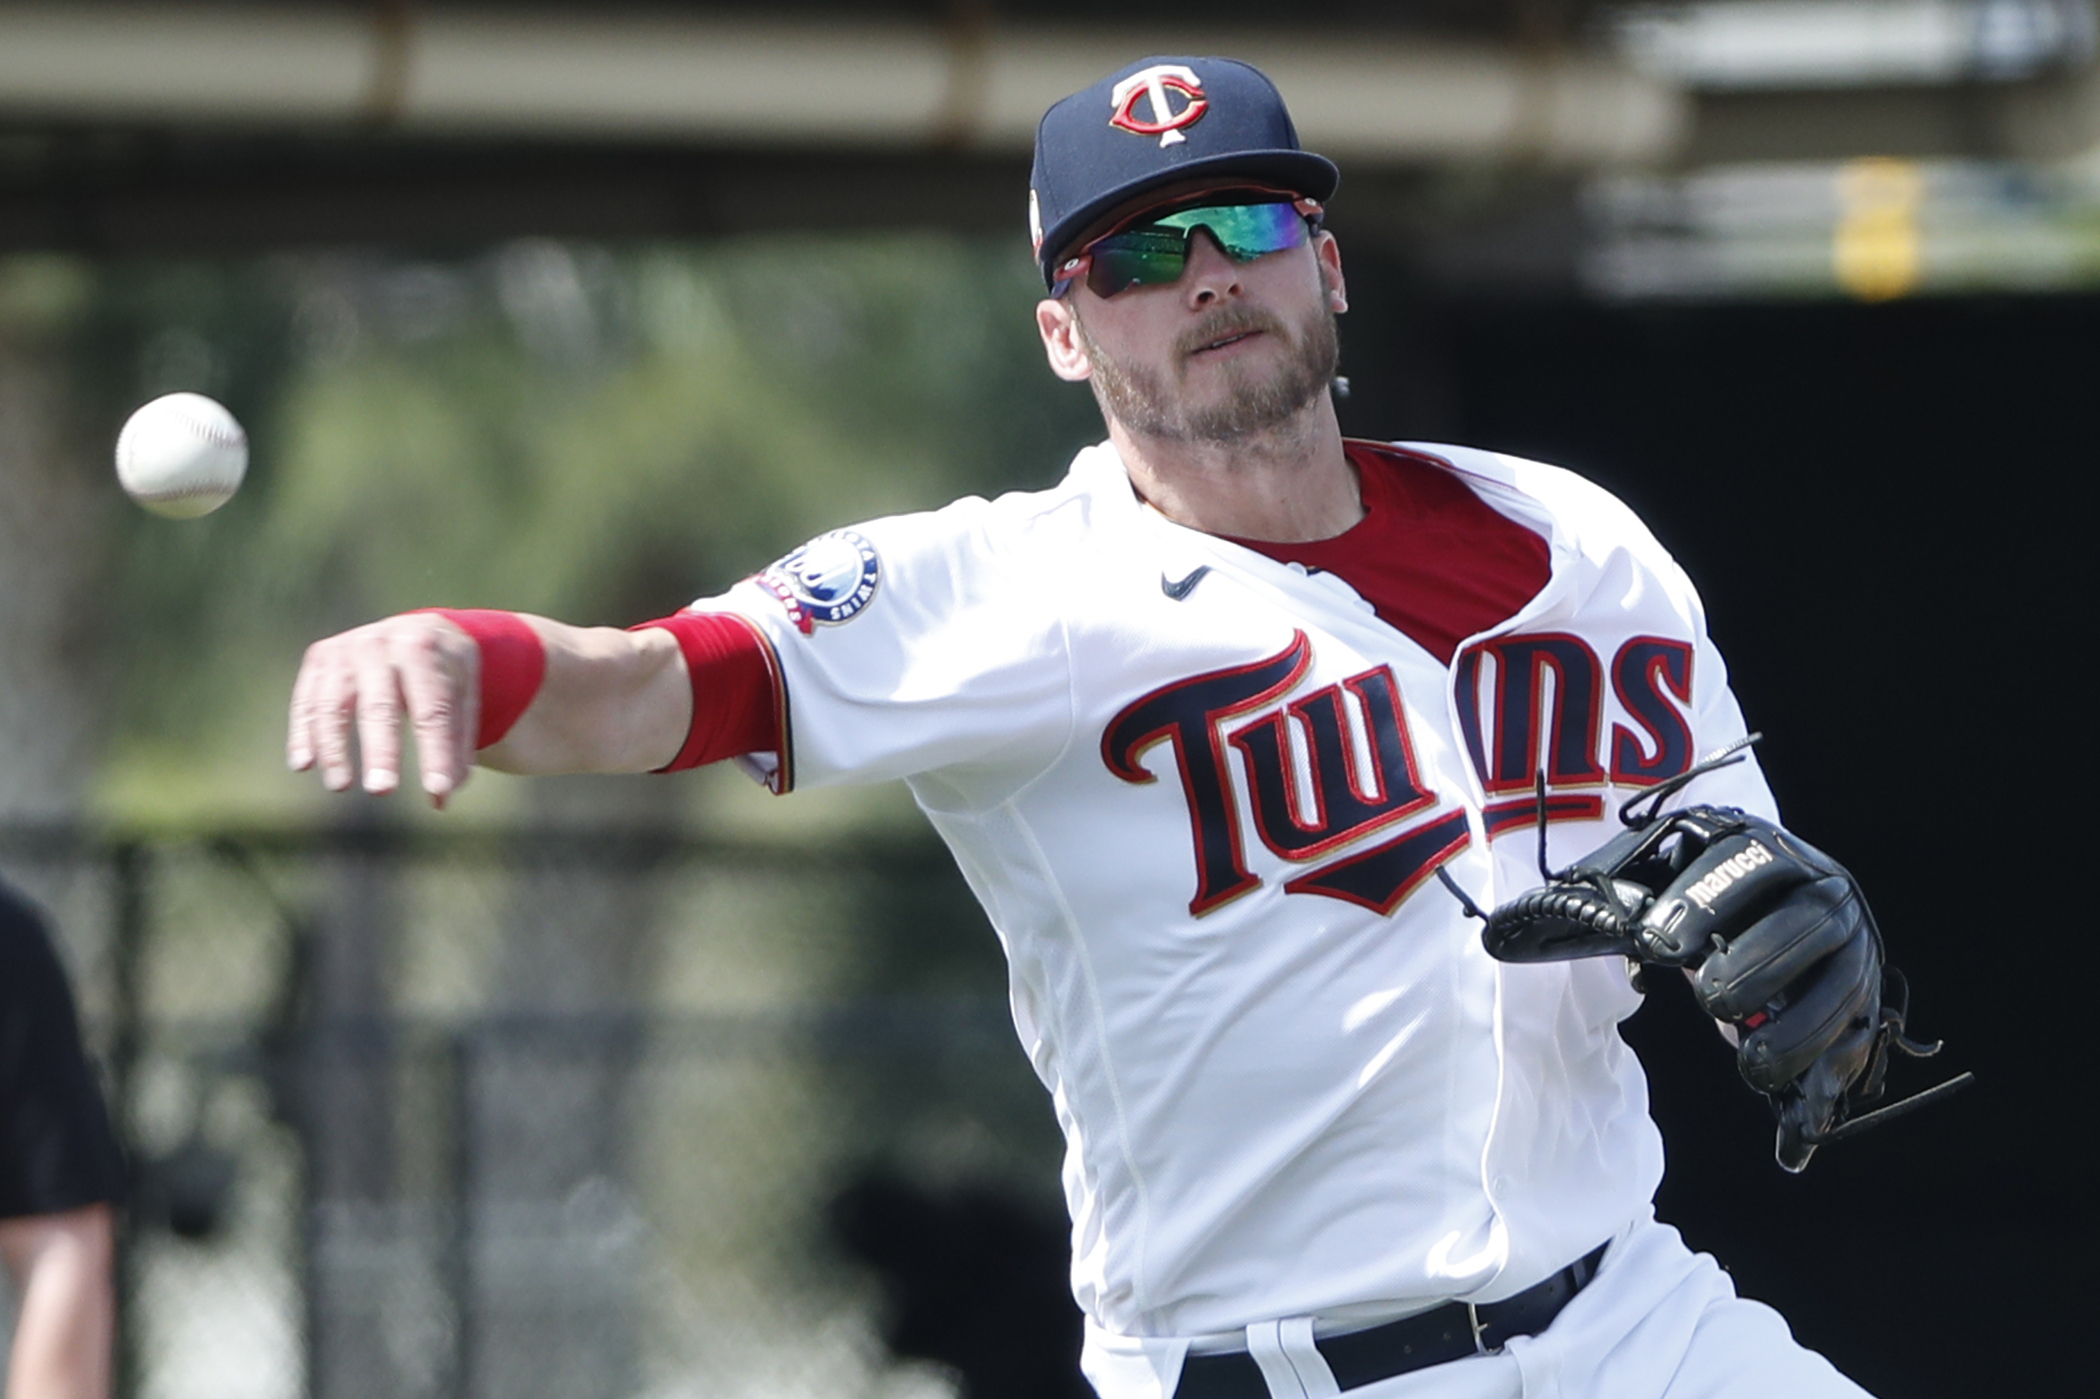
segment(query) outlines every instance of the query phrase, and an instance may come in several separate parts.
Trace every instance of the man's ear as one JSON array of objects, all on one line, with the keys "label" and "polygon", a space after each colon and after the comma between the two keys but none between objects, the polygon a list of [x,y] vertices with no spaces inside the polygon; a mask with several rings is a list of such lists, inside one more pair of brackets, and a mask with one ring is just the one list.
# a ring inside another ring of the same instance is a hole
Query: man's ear
[{"label": "man's ear", "polygon": [[1314,244],[1315,255],[1319,265],[1324,292],[1332,310],[1339,315],[1348,309],[1345,282],[1338,245],[1332,233],[1322,230],[1315,235]]},{"label": "man's ear", "polygon": [[1063,300],[1047,298],[1038,303],[1036,310],[1037,323],[1051,370],[1060,378],[1070,382],[1082,382],[1091,377],[1091,362],[1081,341],[1075,311]]}]

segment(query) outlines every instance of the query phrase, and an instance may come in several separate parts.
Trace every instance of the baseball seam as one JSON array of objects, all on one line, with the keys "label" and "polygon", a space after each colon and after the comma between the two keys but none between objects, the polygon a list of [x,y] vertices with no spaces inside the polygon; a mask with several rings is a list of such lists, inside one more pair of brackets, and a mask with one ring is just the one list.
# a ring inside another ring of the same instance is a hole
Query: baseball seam
[{"label": "baseball seam", "polygon": [[196,432],[207,441],[216,445],[232,447],[245,445],[245,433],[236,427],[230,431],[215,423],[192,415],[187,409],[177,408],[175,414],[183,424]]}]

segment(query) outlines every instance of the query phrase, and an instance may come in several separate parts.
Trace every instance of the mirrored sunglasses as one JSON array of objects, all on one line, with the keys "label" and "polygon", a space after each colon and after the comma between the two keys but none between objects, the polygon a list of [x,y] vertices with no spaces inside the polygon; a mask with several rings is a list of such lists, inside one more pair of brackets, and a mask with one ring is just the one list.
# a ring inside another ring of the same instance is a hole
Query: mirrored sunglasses
[{"label": "mirrored sunglasses", "polygon": [[1190,242],[1198,229],[1207,230],[1222,250],[1237,263],[1305,244],[1318,219],[1320,207],[1316,201],[1287,199],[1267,202],[1201,206],[1150,219],[1100,238],[1060,265],[1054,295],[1061,296],[1071,283],[1083,276],[1089,289],[1102,298],[1111,297],[1135,285],[1174,284],[1185,270]]}]

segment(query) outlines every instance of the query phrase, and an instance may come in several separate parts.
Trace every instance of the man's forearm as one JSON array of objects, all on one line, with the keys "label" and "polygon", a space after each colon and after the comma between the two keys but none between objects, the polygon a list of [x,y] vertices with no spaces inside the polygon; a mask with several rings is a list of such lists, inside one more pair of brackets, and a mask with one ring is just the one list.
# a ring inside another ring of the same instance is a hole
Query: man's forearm
[{"label": "man's forearm", "polygon": [[527,619],[546,647],[546,672],[536,696],[504,738],[478,754],[480,764],[510,773],[645,772],[664,766],[677,755],[691,721],[692,693],[679,645],[667,631],[577,628],[535,617]]},{"label": "man's forearm", "polygon": [[[340,791],[359,783],[373,794],[393,791],[403,774],[403,725],[411,734],[424,789],[441,807],[477,762],[514,773],[647,772],[675,758],[690,726],[693,697],[677,639],[658,629],[577,628],[546,619],[515,614],[420,612],[391,617],[314,644],[308,651],[293,689],[286,757],[295,771],[318,767],[328,788]],[[483,734],[483,712],[500,713],[501,733]],[[470,628],[490,633],[489,653]]]},{"label": "man's forearm", "polygon": [[107,1204],[99,1204],[61,1213],[0,1220],[0,1251],[16,1284],[19,1304],[13,1349],[7,1370],[6,1394],[12,1399],[108,1399],[115,1316],[113,1272],[114,1214]]}]

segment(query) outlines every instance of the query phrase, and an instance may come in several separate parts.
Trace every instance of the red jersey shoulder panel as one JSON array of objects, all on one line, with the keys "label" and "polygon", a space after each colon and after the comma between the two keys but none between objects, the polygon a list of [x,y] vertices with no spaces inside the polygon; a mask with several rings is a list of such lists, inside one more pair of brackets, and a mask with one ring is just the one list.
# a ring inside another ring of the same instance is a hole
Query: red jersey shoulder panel
[{"label": "red jersey shoulder panel", "polygon": [[1359,476],[1365,517],[1349,530],[1330,539],[1297,543],[1235,540],[1278,561],[1336,574],[1371,604],[1377,615],[1449,665],[1463,640],[1513,617],[1545,586],[1551,574],[1548,543],[1534,531],[1494,510],[1451,471],[1424,456],[1382,444],[1349,440],[1344,447]]}]

